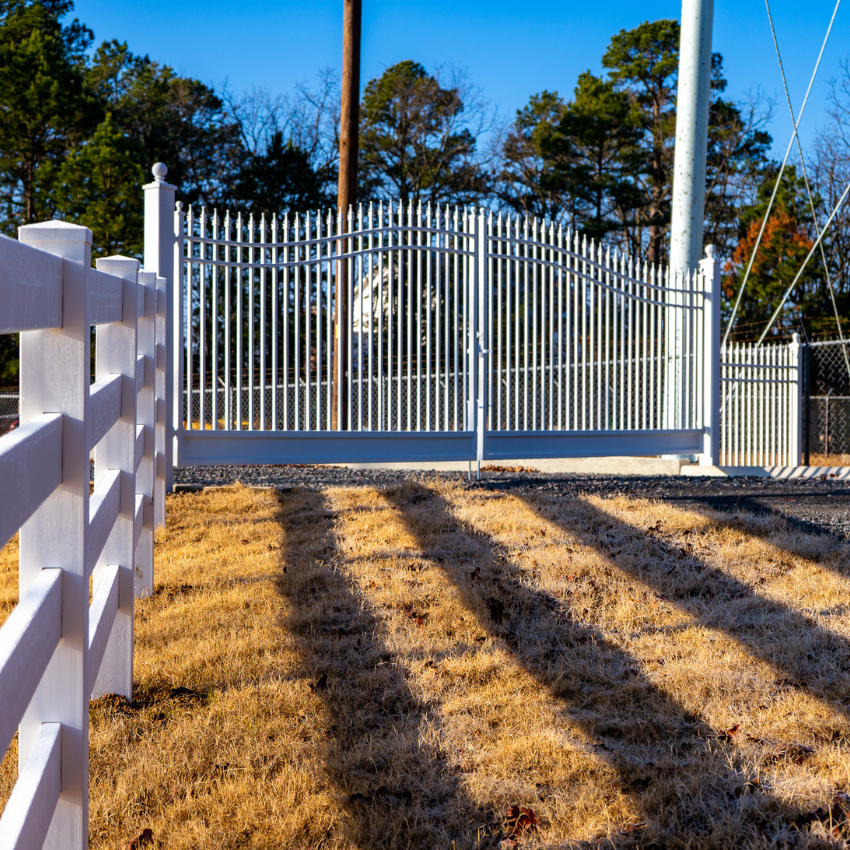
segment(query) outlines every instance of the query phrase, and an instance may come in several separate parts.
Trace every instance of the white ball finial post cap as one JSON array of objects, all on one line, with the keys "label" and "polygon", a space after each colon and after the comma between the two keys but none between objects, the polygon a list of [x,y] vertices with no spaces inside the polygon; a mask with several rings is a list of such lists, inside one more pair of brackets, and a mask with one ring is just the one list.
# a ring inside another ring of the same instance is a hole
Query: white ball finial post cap
[{"label": "white ball finial post cap", "polygon": [[707,258],[713,260],[715,259],[715,246],[712,244],[708,244],[705,249],[705,253]]},{"label": "white ball finial post cap", "polygon": [[154,177],[157,182],[163,182],[167,174],[168,169],[166,165],[161,162],[156,162],[152,167],[152,173]]}]

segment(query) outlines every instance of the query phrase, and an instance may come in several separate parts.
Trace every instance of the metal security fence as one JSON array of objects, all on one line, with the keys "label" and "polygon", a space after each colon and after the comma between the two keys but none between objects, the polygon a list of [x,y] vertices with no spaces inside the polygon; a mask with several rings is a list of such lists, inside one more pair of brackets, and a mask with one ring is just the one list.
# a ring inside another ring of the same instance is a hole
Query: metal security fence
[{"label": "metal security fence", "polygon": [[809,345],[806,407],[806,447],[807,463],[818,466],[850,466],[850,372],[847,367],[850,356],[850,343],[838,341],[813,342]]},{"label": "metal security fence", "polygon": [[177,429],[178,463],[335,460],[452,459],[678,452],[706,453],[720,404],[708,400],[718,387],[714,295],[717,264],[711,254],[693,274],[674,276],[540,222],[470,210],[380,204],[352,212],[346,221],[332,215],[271,218],[177,210],[176,225],[180,364],[181,408]]},{"label": "metal security fence", "polygon": [[750,466],[783,467],[796,466],[800,464],[802,415],[801,378],[802,348],[796,336],[790,345],[731,344],[723,348],[721,354],[721,466]]}]

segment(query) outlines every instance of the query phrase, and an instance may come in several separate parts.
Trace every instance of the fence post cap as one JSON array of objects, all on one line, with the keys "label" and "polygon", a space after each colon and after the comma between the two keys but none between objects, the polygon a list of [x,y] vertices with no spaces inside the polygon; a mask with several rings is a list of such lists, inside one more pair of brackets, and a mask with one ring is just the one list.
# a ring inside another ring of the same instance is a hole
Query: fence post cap
[{"label": "fence post cap", "polygon": [[710,244],[705,247],[706,258],[710,260],[715,260],[715,254],[716,250],[714,244]]},{"label": "fence post cap", "polygon": [[138,269],[140,265],[139,260],[134,258],[118,255],[96,259],[96,267],[98,270],[121,269]]},{"label": "fence post cap", "polygon": [[92,241],[92,233],[89,228],[60,220],[54,220],[18,226],[18,240],[30,244],[36,244],[42,242],[55,242],[83,243],[91,245]]},{"label": "fence post cap", "polygon": [[161,162],[157,162],[152,166],[151,171],[154,177],[154,181],[144,185],[143,189],[175,189],[176,187],[164,181],[168,170],[166,165]]}]

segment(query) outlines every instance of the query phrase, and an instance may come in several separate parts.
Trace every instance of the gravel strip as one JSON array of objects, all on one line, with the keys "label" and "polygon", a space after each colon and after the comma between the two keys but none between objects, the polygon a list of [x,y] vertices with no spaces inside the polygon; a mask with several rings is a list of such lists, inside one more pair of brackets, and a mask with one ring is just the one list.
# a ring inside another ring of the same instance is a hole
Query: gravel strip
[{"label": "gravel strip", "polygon": [[297,487],[322,488],[340,486],[389,486],[408,478],[417,480],[444,479],[495,490],[531,489],[571,496],[590,494],[605,496],[624,495],[657,499],[687,508],[707,507],[730,512],[777,513],[784,515],[795,528],[808,533],[829,534],[843,539],[850,537],[850,487],[847,482],[829,478],[801,479],[777,479],[754,477],[617,476],[584,474],[558,474],[518,471],[482,472],[482,481],[469,483],[465,474],[454,472],[428,472],[345,468],[332,466],[259,465],[255,466],[227,466],[181,467],[175,469],[175,490],[185,491],[240,482],[248,486],[280,488]]}]

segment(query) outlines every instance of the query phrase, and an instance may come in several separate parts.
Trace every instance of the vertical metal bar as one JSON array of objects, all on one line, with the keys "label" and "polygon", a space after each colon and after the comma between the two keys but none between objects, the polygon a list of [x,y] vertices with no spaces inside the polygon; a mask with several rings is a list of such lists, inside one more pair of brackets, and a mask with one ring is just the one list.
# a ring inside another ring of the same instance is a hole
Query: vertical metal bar
[{"label": "vertical metal bar", "polygon": [[[348,239],[345,243],[350,256],[345,260],[347,271],[346,278],[344,283],[346,291],[345,295],[348,307],[347,314],[348,325],[346,332],[347,355],[345,361],[348,369],[346,399],[347,413],[346,422],[348,431],[355,430],[353,415],[353,390],[354,386],[353,363],[353,325],[354,321],[353,298],[355,267],[355,261],[352,255],[354,248],[354,239]],[[353,210],[350,206],[347,213],[347,224],[346,233],[351,233],[353,226]]]},{"label": "vertical metal bar", "polygon": [[314,426],[316,430],[321,430],[322,386],[322,262],[323,255],[322,228],[322,220],[321,213],[316,213],[315,236],[316,241],[315,258],[315,329],[316,338],[315,363],[316,382],[315,387],[315,407]]},{"label": "vertical metal bar", "polygon": [[[358,294],[359,307],[357,343],[357,370],[358,400],[357,431],[363,431],[363,354],[364,332],[364,303],[366,295],[365,290],[366,283],[363,272],[363,211],[362,204],[358,204],[357,225],[358,232],[356,240],[352,239],[351,243],[352,251],[357,244],[357,255],[352,261],[352,267],[355,274],[355,279],[360,281],[357,288]],[[359,275],[356,273],[359,266]]]},{"label": "vertical metal bar", "polygon": [[312,349],[311,330],[311,287],[313,274],[312,247],[310,243],[312,226],[311,216],[309,212],[305,215],[304,240],[304,327],[305,333],[304,356],[305,387],[303,417],[303,425],[305,430],[310,430],[311,412],[311,381],[312,377],[311,360]]},{"label": "vertical metal bar", "polygon": [[207,247],[206,242],[206,210],[203,206],[200,218],[200,237],[198,243],[200,261],[198,265],[199,329],[198,334],[199,339],[198,348],[198,380],[199,402],[199,429],[204,430],[206,426],[205,394],[206,386],[206,282],[207,265],[203,261],[206,257]]},{"label": "vertical metal bar", "polygon": [[213,430],[218,430],[218,406],[217,402],[219,378],[218,347],[218,279],[219,275],[218,256],[218,247],[220,240],[218,213],[214,209],[212,225],[211,260],[212,288],[211,325],[211,342],[212,346],[211,363],[211,425]]},{"label": "vertical metal bar", "polygon": [[403,256],[403,226],[404,218],[403,203],[399,201],[397,211],[396,250],[398,269],[398,305],[397,328],[397,361],[396,365],[397,375],[397,429],[400,431],[404,430],[403,425],[404,403],[403,380],[403,344],[404,332],[403,328],[404,314],[404,293]]},{"label": "vertical metal bar", "polygon": [[289,341],[291,328],[290,293],[290,228],[288,214],[284,214],[283,226],[283,333],[283,431],[289,430],[289,392],[290,356]]},{"label": "vertical metal bar", "polygon": [[224,373],[225,430],[233,428],[232,414],[231,383],[231,289],[232,285],[231,262],[232,250],[230,245],[231,235],[231,222],[228,210],[225,214],[224,227],[224,250],[223,255],[225,262],[223,269],[224,273]]},{"label": "vertical metal bar", "polygon": [[300,284],[302,261],[302,255],[300,216],[296,214],[294,223],[293,268],[293,363],[294,385],[293,389],[294,399],[294,430],[301,431],[301,394],[300,390],[301,374],[300,293]]},{"label": "vertical metal bar", "polygon": [[379,201],[378,210],[378,238],[377,261],[378,285],[378,339],[377,348],[378,400],[378,430],[384,430],[385,426],[385,407],[384,342],[384,277],[383,264],[384,260],[383,243],[384,224],[383,203]]},{"label": "vertical metal bar", "polygon": [[334,218],[332,212],[328,210],[325,221],[326,246],[325,251],[326,261],[325,265],[326,273],[325,299],[326,323],[326,352],[325,365],[326,385],[325,418],[323,423],[326,430],[332,430],[333,416],[333,394],[334,390],[333,367],[335,352],[334,348],[335,344],[333,333],[334,305],[333,297],[333,286],[334,270],[337,264],[333,260],[334,246],[337,242],[332,239]]},{"label": "vertical metal bar", "polygon": [[[373,411],[374,349],[374,328],[376,320],[375,307],[376,287],[374,277],[374,221],[373,206],[370,201],[367,217],[368,243],[365,267],[364,280],[368,281],[369,293],[369,313],[368,318],[369,322],[367,354],[368,358],[367,368],[368,394],[367,416],[368,430],[374,430]],[[361,282],[361,291],[364,286]]]},{"label": "vertical metal bar", "polygon": [[249,214],[248,232],[248,264],[247,268],[249,285],[248,298],[249,319],[248,324],[248,373],[249,395],[249,430],[254,430],[255,426],[254,400],[255,378],[255,294],[254,271],[255,254],[254,243],[254,225],[253,214]]},{"label": "vertical metal bar", "polygon": [[243,341],[244,337],[243,310],[244,289],[243,282],[243,229],[241,212],[238,212],[234,240],[236,300],[236,430],[242,430],[243,418],[242,392],[243,366]]},{"label": "vertical metal bar", "polygon": [[271,315],[272,319],[271,338],[271,382],[272,386],[271,425],[272,430],[278,430],[278,389],[279,381],[278,366],[279,334],[278,249],[278,222],[276,214],[272,214],[271,239],[272,243],[271,254],[271,284],[272,292]]},{"label": "vertical metal bar", "polygon": [[259,395],[260,407],[260,429],[265,431],[266,423],[266,296],[266,250],[265,246],[266,238],[266,231],[265,214],[260,217],[260,245],[258,249],[259,257],[259,263],[260,335],[259,367],[260,375],[260,391]]}]

